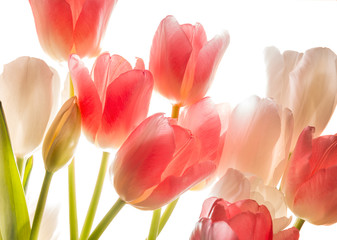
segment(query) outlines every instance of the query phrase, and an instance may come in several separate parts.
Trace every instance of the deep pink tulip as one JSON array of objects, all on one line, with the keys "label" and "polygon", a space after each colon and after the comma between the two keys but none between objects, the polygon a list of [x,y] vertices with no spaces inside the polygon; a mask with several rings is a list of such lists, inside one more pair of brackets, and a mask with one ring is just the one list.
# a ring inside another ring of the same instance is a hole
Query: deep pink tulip
[{"label": "deep pink tulip", "polygon": [[75,93],[78,98],[79,105],[81,112],[83,130],[89,140],[104,148],[112,147],[117,148],[121,145],[135,127],[146,118],[153,88],[153,79],[151,73],[144,69],[144,64],[142,60],[138,59],[136,64],[136,68],[132,69],[131,65],[123,58],[117,55],[110,56],[109,53],[103,53],[97,58],[90,76],[88,70],[77,55],[72,55],[69,60],[69,69],[73,81]]},{"label": "deep pink tulip", "polygon": [[[121,199],[130,204],[141,209],[152,210],[160,207],[170,202],[187,190],[206,178],[215,171],[217,164],[215,160],[220,134],[220,121],[216,111],[215,105],[210,102],[210,99],[203,99],[194,109],[189,111],[181,123],[184,127],[177,124],[176,120],[164,117],[163,114],[156,114],[143,121],[130,135],[121,147],[116,156],[114,164],[111,168],[111,175],[114,179],[114,186]],[[199,120],[192,122],[192,118]]]},{"label": "deep pink tulip", "polygon": [[212,81],[219,63],[229,43],[229,34],[226,32],[213,38],[212,40],[208,41],[202,25],[198,23],[195,25],[188,24],[180,25],[173,16],[168,16],[162,20],[155,34],[152,45],[150,56],[150,62],[149,66],[150,70],[153,74],[155,82],[155,88],[163,95],[181,105],[190,105],[204,97]]},{"label": "deep pink tulip", "polygon": [[204,202],[200,218],[190,238],[190,240],[253,240],[257,239],[262,240],[273,240],[272,220],[268,209],[263,205],[259,205],[253,200],[248,199],[239,201],[232,204],[220,198],[211,197]]},{"label": "deep pink tulip", "polygon": [[319,137],[313,139],[315,127],[306,127],[302,132],[298,140],[286,171],[282,183],[281,187],[285,194],[287,203],[289,207],[295,215],[314,224],[321,225],[329,225],[337,222],[337,135],[328,135]]},{"label": "deep pink tulip", "polygon": [[58,60],[68,60],[70,53],[77,53],[80,57],[89,56],[95,56],[99,54],[100,50],[100,42],[107,26],[108,21],[113,8],[118,0],[29,0],[31,6],[35,21],[36,28],[40,43],[43,49],[52,57]]}]

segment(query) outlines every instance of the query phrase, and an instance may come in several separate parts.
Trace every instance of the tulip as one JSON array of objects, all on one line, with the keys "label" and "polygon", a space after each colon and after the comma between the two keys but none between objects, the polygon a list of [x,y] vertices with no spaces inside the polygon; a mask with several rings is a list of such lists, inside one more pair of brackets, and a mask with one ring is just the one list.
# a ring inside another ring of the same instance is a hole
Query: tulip
[{"label": "tulip", "polygon": [[270,213],[273,223],[273,233],[275,234],[279,232],[289,225],[291,221],[291,217],[287,219],[287,207],[283,193],[277,189],[277,188],[265,185],[262,180],[257,177],[252,175],[250,176],[242,174],[240,171],[229,168],[226,173],[214,186],[211,195],[215,197],[221,198],[227,201],[231,202],[235,202],[240,200],[249,199],[255,200],[258,204],[266,206]]},{"label": "tulip", "polygon": [[190,130],[178,125],[174,119],[166,118],[161,114],[156,114],[146,119],[133,131],[117,153],[114,164],[109,171],[114,178],[114,186],[121,199],[127,203],[131,204],[137,208],[149,210],[156,209],[170,202],[178,197],[184,192],[206,178],[215,171],[217,164],[214,157],[217,150],[220,132],[220,120],[214,116],[210,109],[216,107],[206,104],[210,99],[206,99],[198,103],[199,107],[194,107],[194,111],[190,109],[190,114],[200,121],[192,122],[189,116],[185,116],[182,124],[190,125]]},{"label": "tulip", "polygon": [[295,215],[316,225],[328,225],[337,222],[337,160],[336,156],[337,150],[337,135],[329,135],[313,138],[315,127],[306,127],[300,135],[284,176],[281,187],[285,194],[287,204]]},{"label": "tulip", "polygon": [[155,88],[164,96],[176,102],[180,105],[190,105],[204,97],[213,79],[218,65],[229,43],[229,34],[226,32],[213,38],[212,40],[208,41],[202,25],[198,23],[195,25],[188,24],[180,25],[173,16],[166,16],[161,22],[155,34],[151,48],[149,68],[153,74],[155,82]]},{"label": "tulip", "polygon": [[36,28],[40,43],[45,52],[55,59],[60,60],[68,60],[70,53],[77,53],[80,57],[89,56],[95,56],[99,54],[100,50],[100,41],[106,29],[109,18],[113,8],[118,0],[83,0],[79,1],[71,0],[29,0],[34,17]]},{"label": "tulip", "polygon": [[28,57],[21,57],[5,65],[2,75],[0,75],[0,101],[2,102],[6,115],[9,131],[14,152],[17,157],[22,158],[32,153],[38,147],[42,140],[47,126],[51,116],[57,107],[59,91],[59,79],[58,74],[43,61],[39,59]]},{"label": "tulip", "polygon": [[224,239],[233,240],[252,240],[256,239],[263,240],[273,240],[272,225],[272,221],[268,209],[263,205],[259,205],[253,200],[248,199],[236,202],[232,204],[220,198],[213,197],[206,200],[203,205],[199,220],[189,240],[220,240]]},{"label": "tulip", "polygon": [[337,78],[337,55],[328,48],[315,48],[307,50],[304,54],[293,51],[286,51],[282,54],[275,47],[270,47],[265,50],[265,59],[267,67],[268,82],[267,95],[283,106],[288,108],[293,112],[294,118],[294,127],[291,150],[293,150],[296,142],[300,134],[305,127],[309,125],[316,127],[315,135],[316,137],[320,135],[326,126],[333,113],[336,106]]},{"label": "tulip", "polygon": [[136,65],[136,69],[132,69],[131,65],[123,58],[117,55],[110,56],[108,53],[103,53],[97,58],[91,75],[77,55],[72,55],[69,60],[69,67],[74,86],[75,94],[78,98],[79,106],[81,111],[83,131],[89,140],[103,148],[118,147],[122,144],[133,129],[146,117],[153,88],[153,79],[151,73],[144,69],[144,64],[142,60],[138,59]]},{"label": "tulip", "polygon": [[232,112],[229,121],[225,141],[218,171],[218,175],[221,176],[226,172],[228,168],[233,168],[243,172],[253,174],[262,179],[266,185],[275,186],[277,185],[284,171],[288,157],[291,140],[293,125],[293,119],[291,111],[287,108],[283,108],[270,99],[261,99],[256,96],[252,96],[237,106]]},{"label": "tulip", "polygon": [[44,160],[45,168],[48,172],[55,172],[66,164],[73,156],[80,136],[81,130],[81,118],[80,111],[78,107],[76,97],[71,97],[68,101],[64,103],[62,107],[59,111],[51,125],[45,137],[43,144],[42,151],[42,155]]}]

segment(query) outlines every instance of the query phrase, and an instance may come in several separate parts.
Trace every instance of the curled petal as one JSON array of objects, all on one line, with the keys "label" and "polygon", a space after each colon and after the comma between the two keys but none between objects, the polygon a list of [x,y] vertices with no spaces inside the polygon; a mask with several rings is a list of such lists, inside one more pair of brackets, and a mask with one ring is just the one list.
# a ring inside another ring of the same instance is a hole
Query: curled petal
[{"label": "curled petal", "polygon": [[102,104],[99,97],[96,87],[89,74],[89,72],[77,55],[72,55],[70,58],[68,63],[71,76],[73,82],[74,88],[75,93],[78,98],[78,103],[80,108],[82,119],[82,124],[84,132],[91,142],[95,142],[97,132],[101,121],[102,115]]}]

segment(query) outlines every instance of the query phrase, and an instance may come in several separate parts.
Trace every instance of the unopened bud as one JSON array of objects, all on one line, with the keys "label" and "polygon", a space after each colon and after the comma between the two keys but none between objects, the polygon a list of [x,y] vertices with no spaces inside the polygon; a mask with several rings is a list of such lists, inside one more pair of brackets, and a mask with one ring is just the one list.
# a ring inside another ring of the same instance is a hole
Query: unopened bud
[{"label": "unopened bud", "polygon": [[72,96],[69,100],[65,102],[52,123],[45,137],[43,144],[42,153],[46,170],[50,172],[54,172],[58,170],[64,166],[73,156],[80,136],[81,130],[81,116],[80,111],[77,104],[77,98]]}]

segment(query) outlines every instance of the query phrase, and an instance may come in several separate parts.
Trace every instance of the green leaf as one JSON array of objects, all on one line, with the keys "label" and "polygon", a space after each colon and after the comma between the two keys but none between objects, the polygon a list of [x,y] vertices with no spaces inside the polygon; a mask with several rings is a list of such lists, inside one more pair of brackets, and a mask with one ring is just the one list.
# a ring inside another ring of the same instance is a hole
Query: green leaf
[{"label": "green leaf", "polygon": [[30,225],[28,211],[24,193],[20,178],[13,153],[11,145],[3,109],[0,101],[0,230],[3,240],[25,240],[29,239],[30,233]]}]

